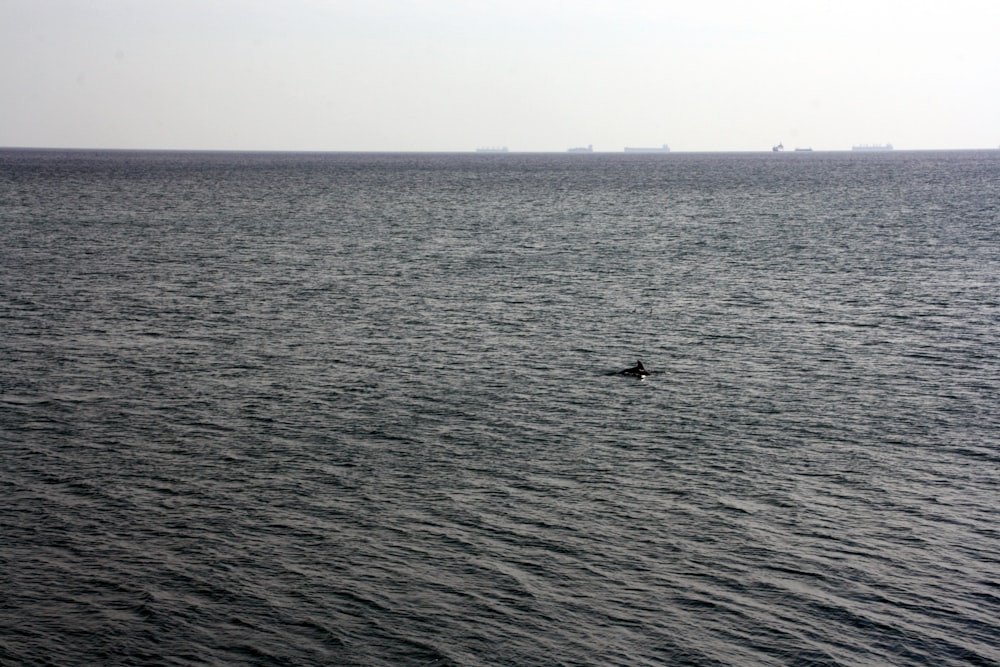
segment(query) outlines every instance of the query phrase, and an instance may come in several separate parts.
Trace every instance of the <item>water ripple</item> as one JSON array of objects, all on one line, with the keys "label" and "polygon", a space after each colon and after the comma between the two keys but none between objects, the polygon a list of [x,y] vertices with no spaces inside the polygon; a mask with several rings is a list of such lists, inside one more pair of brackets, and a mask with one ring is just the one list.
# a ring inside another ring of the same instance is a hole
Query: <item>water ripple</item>
[{"label": "water ripple", "polygon": [[[994,354],[1000,317],[997,158],[991,153],[814,154],[790,161],[769,155],[553,156],[189,154],[0,151],[0,300],[5,326],[0,385],[0,587],[0,664],[662,665],[931,665],[1000,664],[997,504],[1000,364]],[[638,357],[655,373],[641,380],[617,375]]]}]

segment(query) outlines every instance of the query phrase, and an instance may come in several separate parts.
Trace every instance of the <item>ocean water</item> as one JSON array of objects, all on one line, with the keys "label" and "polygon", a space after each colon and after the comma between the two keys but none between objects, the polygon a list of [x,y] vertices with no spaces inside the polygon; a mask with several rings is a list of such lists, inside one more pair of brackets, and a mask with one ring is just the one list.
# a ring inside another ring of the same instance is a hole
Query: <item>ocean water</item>
[{"label": "ocean water", "polygon": [[[7,665],[998,665],[1000,653],[1000,152],[602,155],[282,154],[28,151],[0,150],[0,663]],[[639,359],[654,373],[642,380],[616,374]]]}]

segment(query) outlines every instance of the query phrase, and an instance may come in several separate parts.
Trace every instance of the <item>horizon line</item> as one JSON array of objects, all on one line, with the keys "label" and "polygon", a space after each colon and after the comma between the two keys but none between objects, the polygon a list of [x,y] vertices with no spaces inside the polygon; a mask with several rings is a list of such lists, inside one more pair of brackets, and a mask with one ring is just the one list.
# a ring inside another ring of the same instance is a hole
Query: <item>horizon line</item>
[{"label": "horizon line", "polygon": [[[294,149],[272,148],[188,148],[138,147],[52,146],[9,145],[0,147],[2,151],[26,150],[47,151],[95,151],[118,152],[175,152],[198,153],[248,153],[371,154],[375,153],[392,154],[472,154],[487,155],[532,154],[560,154],[576,156],[599,154],[658,155],[722,153],[775,153],[771,148],[753,149],[686,149],[657,152],[634,152],[623,149],[607,150],[575,151],[568,149],[537,149],[484,151],[475,148],[467,149]],[[809,148],[805,150],[795,150],[777,151],[782,154],[806,153],[863,152],[880,152],[884,153],[901,152],[990,151],[1000,150],[999,147],[903,148],[894,147],[881,151],[856,151],[852,148]]]}]

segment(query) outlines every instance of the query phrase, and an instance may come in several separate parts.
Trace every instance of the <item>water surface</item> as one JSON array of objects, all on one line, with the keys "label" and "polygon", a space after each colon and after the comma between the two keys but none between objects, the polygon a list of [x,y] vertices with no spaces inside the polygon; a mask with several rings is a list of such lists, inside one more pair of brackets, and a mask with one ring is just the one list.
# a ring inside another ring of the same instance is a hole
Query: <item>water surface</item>
[{"label": "water surface", "polygon": [[[0,150],[0,499],[0,662],[13,664],[674,665],[984,665],[1000,663],[1000,540],[995,518],[1000,478],[1000,191],[1000,156],[997,152],[602,155],[235,154]],[[656,373],[640,381],[615,374],[638,359]]]}]

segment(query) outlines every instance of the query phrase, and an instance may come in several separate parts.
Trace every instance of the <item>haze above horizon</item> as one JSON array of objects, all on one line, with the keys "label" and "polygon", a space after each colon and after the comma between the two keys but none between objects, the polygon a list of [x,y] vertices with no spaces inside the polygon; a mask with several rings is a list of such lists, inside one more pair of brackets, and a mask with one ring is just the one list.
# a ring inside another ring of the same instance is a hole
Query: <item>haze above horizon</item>
[{"label": "haze above horizon", "polygon": [[983,1],[822,0],[806,3],[792,0],[667,2],[650,0],[486,0],[474,3],[451,0],[289,0],[281,3],[256,0],[105,0],[0,0],[0,79],[5,97],[0,109],[0,146],[19,147],[328,151],[467,151],[483,146],[507,146],[512,151],[559,151],[592,144],[597,152],[668,143],[676,151],[770,150],[772,144],[845,151],[855,144],[891,143],[898,149],[996,148],[1000,141],[1000,89],[994,83],[1000,67],[1000,4]]}]

